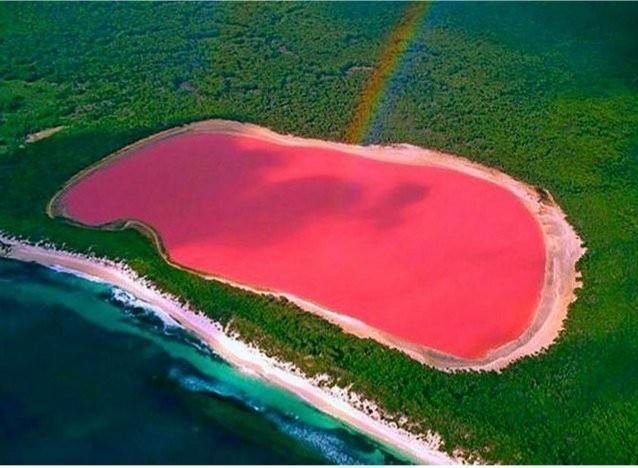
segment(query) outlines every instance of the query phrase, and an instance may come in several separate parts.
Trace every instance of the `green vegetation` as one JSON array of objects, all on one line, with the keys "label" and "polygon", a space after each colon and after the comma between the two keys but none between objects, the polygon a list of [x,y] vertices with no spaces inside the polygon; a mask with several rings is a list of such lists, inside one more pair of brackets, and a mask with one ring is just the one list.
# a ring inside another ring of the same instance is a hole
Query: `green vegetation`
[{"label": "green vegetation", "polygon": [[[638,4],[442,3],[433,5],[402,70],[398,73],[376,124],[381,141],[404,141],[457,153],[499,168],[519,178],[551,190],[585,241],[589,252],[580,264],[585,283],[558,344],[542,355],[516,363],[501,373],[443,373],[424,367],[369,340],[359,340],[283,301],[245,294],[167,266],[144,237],[135,231],[107,232],[79,228],[45,217],[44,206],[60,186],[76,172],[128,143],[176,124],[214,117],[249,121],[285,132],[334,139],[342,138],[370,71],[347,72],[354,66],[371,66],[402,10],[395,5],[349,4],[2,4],[0,11],[0,229],[34,239],[49,239],[70,248],[124,259],[163,288],[181,296],[270,353],[293,362],[310,374],[326,372],[394,412],[407,415],[423,429],[439,431],[450,451],[460,446],[489,460],[535,463],[636,463],[638,439],[638,155]],[[61,124],[68,128],[37,143],[25,144],[26,134]]]}]

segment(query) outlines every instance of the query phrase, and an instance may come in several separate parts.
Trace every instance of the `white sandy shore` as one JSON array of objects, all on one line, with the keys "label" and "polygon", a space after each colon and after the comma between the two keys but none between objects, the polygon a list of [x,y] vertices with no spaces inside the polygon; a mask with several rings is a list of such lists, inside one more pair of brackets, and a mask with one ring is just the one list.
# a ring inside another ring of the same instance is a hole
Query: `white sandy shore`
[{"label": "white sandy shore", "polygon": [[202,339],[218,354],[241,370],[258,376],[299,396],[313,406],[393,448],[415,462],[423,464],[456,464],[465,461],[459,457],[452,457],[439,450],[441,439],[437,434],[416,435],[397,427],[396,423],[386,421],[372,402],[363,400],[357,395],[344,389],[322,385],[322,379],[308,379],[290,364],[285,364],[266,356],[260,351],[225,333],[219,324],[181,304],[177,299],[159,291],[148,281],[138,276],[124,264],[59,250],[52,245],[33,245],[0,234],[0,255],[18,260],[37,263],[52,268],[62,268],[112,284],[161,310]]},{"label": "white sandy shore", "polygon": [[[284,292],[269,291],[196,272],[208,278],[226,282],[252,292],[273,294],[286,297],[304,309],[339,325],[347,332],[362,337],[370,337],[386,345],[400,349],[416,360],[443,370],[468,369],[499,370],[520,358],[538,353],[553,343],[559,335],[570,304],[575,298],[575,290],[581,285],[575,264],[585,251],[580,238],[567,221],[565,214],[548,194],[498,171],[460,157],[408,145],[382,146],[361,146],[281,135],[260,126],[220,120],[210,120],[167,130],[132,144],[76,175],[49,203],[47,211],[50,216],[64,216],[64,208],[60,202],[64,191],[87,175],[109,163],[167,138],[186,132],[220,132],[257,138],[284,145],[333,149],[353,155],[394,163],[433,166],[457,171],[492,182],[512,192],[537,220],[544,236],[546,251],[545,279],[538,308],[528,330],[517,339],[489,352],[483,359],[471,361],[461,360],[428,348],[407,343],[356,320]],[[401,452],[414,461],[429,464],[444,464],[466,462],[461,456],[449,456],[441,451],[441,438],[433,432],[418,436],[398,427],[392,420],[405,422],[400,426],[408,428],[410,422],[396,414],[394,418],[384,416],[374,404],[345,389],[328,386],[329,378],[308,379],[295,367],[265,356],[262,352],[225,333],[221,326],[184,305],[176,298],[163,294],[124,265],[107,260],[61,251],[50,245],[36,246],[5,237],[0,232],[0,241],[11,246],[5,253],[0,243],[0,255],[53,267],[61,267],[111,283],[160,309],[204,340],[220,355],[241,369],[261,377],[296,394],[314,406]],[[159,236],[149,227],[131,219],[124,227],[135,227],[150,235],[167,261],[177,267],[164,250]]]},{"label": "white sandy shore", "polygon": [[[374,339],[387,346],[397,348],[419,362],[447,371],[462,369],[483,370],[500,370],[522,357],[537,354],[552,344],[559,336],[570,305],[576,298],[575,290],[582,285],[575,265],[585,252],[580,238],[566,219],[566,215],[547,192],[541,191],[502,172],[457,156],[406,144],[389,146],[361,146],[279,134],[269,129],[255,125],[216,119],[169,129],[134,143],[107,157],[73,177],[52,199],[47,209],[50,216],[66,216],[61,199],[66,190],[83,178],[102,167],[143,148],[179,134],[190,132],[209,132],[251,137],[282,145],[329,149],[353,155],[391,163],[437,167],[460,172],[495,184],[513,193],[538,222],[545,241],[546,257],[544,281],[538,305],[529,327],[520,337],[497,348],[489,350],[482,358],[470,360],[458,358],[431,348],[407,342],[353,318],[283,291],[269,291],[253,285],[237,283],[230,279],[194,271],[204,277],[224,282],[251,292],[274,295],[286,298],[303,309],[338,325],[345,331],[359,337]],[[189,270],[172,261],[162,244],[160,236],[150,227],[133,219],[124,225],[139,229],[151,237],[166,260],[176,267]]]}]

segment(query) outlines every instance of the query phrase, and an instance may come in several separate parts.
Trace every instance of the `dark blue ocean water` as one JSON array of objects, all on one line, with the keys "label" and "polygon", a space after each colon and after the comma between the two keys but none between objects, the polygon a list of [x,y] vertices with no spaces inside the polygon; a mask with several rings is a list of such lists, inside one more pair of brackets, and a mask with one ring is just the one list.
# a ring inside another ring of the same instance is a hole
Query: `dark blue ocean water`
[{"label": "dark blue ocean water", "polygon": [[286,392],[236,370],[218,357],[189,333],[149,310],[116,288],[34,265],[0,259],[0,463],[208,463],[241,464],[398,463],[404,462],[370,439],[353,431]]}]

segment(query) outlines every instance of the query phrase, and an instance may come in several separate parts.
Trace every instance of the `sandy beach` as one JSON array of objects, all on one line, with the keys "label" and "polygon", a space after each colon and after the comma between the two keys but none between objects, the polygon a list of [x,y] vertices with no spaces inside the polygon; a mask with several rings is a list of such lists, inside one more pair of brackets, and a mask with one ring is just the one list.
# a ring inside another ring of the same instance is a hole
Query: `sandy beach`
[{"label": "sandy beach", "polygon": [[287,146],[330,149],[360,157],[401,164],[433,167],[456,171],[490,182],[508,190],[518,198],[538,223],[543,235],[546,253],[544,280],[538,305],[530,325],[521,336],[499,347],[491,349],[481,359],[461,359],[434,349],[413,344],[377,329],[361,321],[329,309],[306,299],[284,291],[268,290],[204,272],[186,268],[173,260],[163,246],[161,238],[152,227],[132,219],[123,226],[139,229],[151,237],[166,260],[174,266],[194,272],[210,279],[224,282],[251,292],[272,294],[287,298],[304,309],[338,325],[345,331],[359,337],[372,338],[384,344],[401,350],[419,362],[447,371],[459,369],[499,370],[520,358],[538,353],[553,343],[559,335],[570,304],[576,299],[575,292],[581,283],[575,264],[585,251],[580,238],[567,221],[566,216],[547,191],[528,185],[499,171],[470,161],[464,158],[410,145],[376,146],[361,146],[278,134],[268,129],[254,125],[221,120],[210,120],[167,130],[135,143],[115,153],[72,178],[51,201],[47,210],[50,216],[67,216],[62,199],[65,192],[88,175],[140,149],[178,135],[190,132],[199,133],[213,132],[247,136]]},{"label": "sandy beach", "polygon": [[280,363],[234,337],[225,334],[221,325],[179,303],[177,299],[158,291],[152,284],[137,275],[123,264],[118,264],[111,261],[58,250],[53,245],[31,245],[0,233],[0,256],[27,262],[34,262],[47,267],[66,270],[111,284],[158,308],[203,340],[219,355],[244,372],[258,376],[297,395],[313,406],[394,449],[414,462],[421,464],[453,464],[463,462],[461,458],[454,458],[439,450],[441,438],[436,434],[414,435],[383,420],[372,402],[362,400],[358,396],[336,387],[325,387],[305,377],[290,364]]},{"label": "sandy beach", "polygon": [[[370,337],[382,343],[399,349],[420,362],[447,371],[462,369],[499,370],[520,358],[538,353],[553,343],[559,335],[570,304],[575,298],[575,291],[580,285],[576,264],[585,251],[581,240],[567,221],[565,214],[546,191],[529,186],[503,173],[459,157],[408,145],[388,146],[359,146],[281,135],[259,126],[219,120],[213,120],[171,129],[137,142],[117,152],[75,176],[53,198],[46,209],[50,217],[65,216],[64,207],[60,200],[65,191],[86,176],[106,165],[141,148],[185,132],[219,132],[245,135],[291,146],[331,148],[360,157],[411,165],[428,165],[462,172],[499,185],[515,194],[539,223],[544,237],[547,261],[542,295],[531,325],[523,335],[514,341],[491,351],[486,358],[479,361],[463,360],[436,351],[399,340],[360,321],[327,309],[312,302],[285,292],[266,290],[199,272],[194,272],[212,280],[221,281],[254,293],[273,294],[286,298],[308,311],[339,325],[345,331],[360,337]],[[0,234],[0,255],[19,260],[67,270],[92,277],[116,286],[161,310],[209,344],[216,353],[245,372],[258,376],[297,395],[315,407],[339,419],[398,451],[416,463],[435,464],[461,463],[467,460],[441,452],[441,437],[434,433],[413,434],[386,420],[373,402],[367,401],[344,389],[326,386],[321,379],[309,379],[289,363],[282,363],[241,341],[239,337],[227,335],[219,324],[181,303],[179,299],[163,293],[122,263],[64,251],[47,244],[34,245]],[[161,237],[150,227],[133,219],[123,225],[138,229],[151,237],[165,260],[178,268],[187,269],[171,260],[163,246]]]}]

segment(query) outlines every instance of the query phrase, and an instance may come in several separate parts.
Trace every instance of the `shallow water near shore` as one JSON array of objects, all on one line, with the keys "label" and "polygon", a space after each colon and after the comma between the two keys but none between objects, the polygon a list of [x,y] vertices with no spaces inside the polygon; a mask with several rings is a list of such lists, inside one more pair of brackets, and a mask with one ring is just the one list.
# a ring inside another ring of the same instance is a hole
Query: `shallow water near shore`
[{"label": "shallow water near shore", "polygon": [[114,287],[34,265],[11,260],[0,260],[0,335],[3,349],[0,358],[0,463],[178,463],[387,464],[406,462],[377,443],[308,405],[293,395],[237,370],[221,359],[195,337],[156,311],[152,311],[126,293]]}]

